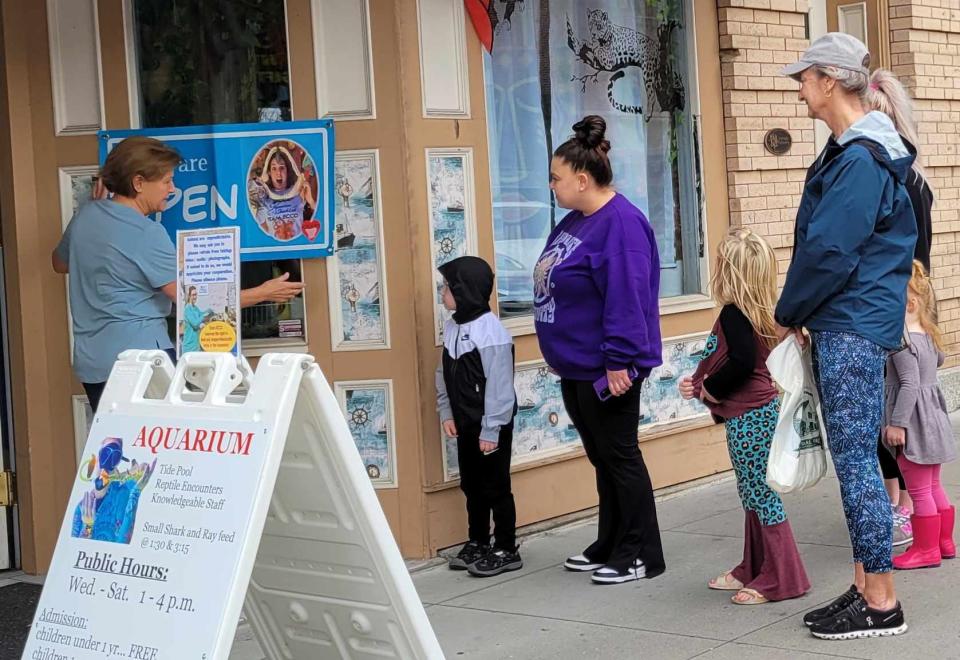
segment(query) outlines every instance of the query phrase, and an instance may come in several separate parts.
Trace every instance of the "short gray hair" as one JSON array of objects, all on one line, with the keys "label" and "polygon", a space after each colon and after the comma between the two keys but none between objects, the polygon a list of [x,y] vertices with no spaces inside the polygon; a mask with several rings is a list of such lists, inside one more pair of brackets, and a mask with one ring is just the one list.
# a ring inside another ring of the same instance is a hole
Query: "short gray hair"
[{"label": "short gray hair", "polygon": [[820,76],[824,76],[834,79],[840,87],[849,93],[857,96],[862,101],[866,101],[866,97],[869,85],[869,79],[867,75],[862,72],[840,67],[825,65],[815,65],[811,68]]}]

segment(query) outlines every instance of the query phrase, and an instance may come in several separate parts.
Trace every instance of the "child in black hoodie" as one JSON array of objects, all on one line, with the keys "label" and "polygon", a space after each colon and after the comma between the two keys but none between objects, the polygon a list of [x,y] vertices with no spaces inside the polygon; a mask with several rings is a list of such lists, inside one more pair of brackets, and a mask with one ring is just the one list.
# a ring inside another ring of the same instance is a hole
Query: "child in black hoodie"
[{"label": "child in black hoodie", "polygon": [[[445,326],[442,362],[437,371],[438,409],[446,435],[457,438],[460,486],[466,497],[469,541],[449,563],[451,569],[468,571],[474,576],[485,577],[522,568],[515,537],[516,515],[510,480],[513,422],[517,408],[514,387],[514,350],[511,336],[490,309],[489,301],[493,288],[493,272],[485,260],[465,255],[438,268],[444,279],[443,304],[454,316]],[[495,527],[495,544],[490,548],[490,523],[491,511]]]}]

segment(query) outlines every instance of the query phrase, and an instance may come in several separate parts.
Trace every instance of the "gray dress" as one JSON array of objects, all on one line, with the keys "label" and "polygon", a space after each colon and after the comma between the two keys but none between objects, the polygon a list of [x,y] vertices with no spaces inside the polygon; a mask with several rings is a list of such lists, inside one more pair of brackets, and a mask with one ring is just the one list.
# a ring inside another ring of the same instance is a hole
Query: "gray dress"
[{"label": "gray dress", "polygon": [[946,407],[946,403],[937,380],[937,368],[944,362],[944,355],[936,348],[928,334],[910,332],[910,346],[888,357],[885,388],[885,410],[884,425],[906,428],[906,442],[903,454],[913,463],[930,465],[946,463],[955,459],[957,455],[956,445]]}]

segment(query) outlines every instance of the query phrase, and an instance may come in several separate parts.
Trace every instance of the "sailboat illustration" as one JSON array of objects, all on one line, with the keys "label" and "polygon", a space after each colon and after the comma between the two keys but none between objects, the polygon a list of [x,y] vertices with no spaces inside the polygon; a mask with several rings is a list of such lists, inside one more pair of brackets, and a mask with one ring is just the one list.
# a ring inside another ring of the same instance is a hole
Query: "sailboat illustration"
[{"label": "sailboat illustration", "polygon": [[447,174],[441,182],[442,188],[441,192],[442,206],[447,212],[460,212],[464,211],[465,206],[462,186],[455,176]]},{"label": "sailboat illustration", "polygon": [[341,222],[337,223],[335,230],[335,235],[337,248],[348,248],[353,246],[356,238],[354,233],[351,229],[348,221],[346,217],[347,212],[345,212]]}]

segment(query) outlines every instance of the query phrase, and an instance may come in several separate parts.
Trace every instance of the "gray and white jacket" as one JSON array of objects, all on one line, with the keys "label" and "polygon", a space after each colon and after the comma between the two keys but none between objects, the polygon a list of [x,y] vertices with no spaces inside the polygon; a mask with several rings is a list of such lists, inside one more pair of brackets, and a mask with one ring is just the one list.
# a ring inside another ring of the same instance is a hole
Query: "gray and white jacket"
[{"label": "gray and white jacket", "polygon": [[511,423],[517,410],[514,386],[514,350],[512,338],[494,313],[489,312],[469,322],[460,325],[451,320],[445,325],[443,356],[436,373],[438,400],[437,409],[443,421],[453,419],[460,435],[480,434],[478,439],[497,444],[501,428]]}]

